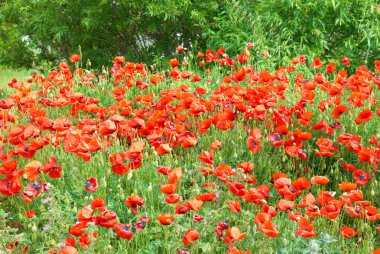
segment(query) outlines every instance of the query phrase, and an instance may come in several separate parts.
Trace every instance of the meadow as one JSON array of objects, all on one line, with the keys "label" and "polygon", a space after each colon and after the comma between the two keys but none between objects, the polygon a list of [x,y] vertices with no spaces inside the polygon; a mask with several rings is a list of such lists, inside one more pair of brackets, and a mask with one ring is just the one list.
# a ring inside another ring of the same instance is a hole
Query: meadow
[{"label": "meadow", "polygon": [[247,43],[239,55],[233,56],[222,47],[194,53],[179,45],[175,56],[162,66],[131,62],[123,56],[115,56],[112,65],[96,71],[86,67],[81,55],[75,54],[51,70],[32,73],[23,70],[17,74],[2,69],[0,103],[0,253],[134,253],[143,254],[156,253],[185,254],[216,253],[240,254],[259,253],[380,253],[380,199],[378,167],[380,159],[380,61],[354,66],[348,57],[327,61],[316,56],[298,55],[279,64],[271,60],[266,51],[256,50],[254,43]]}]

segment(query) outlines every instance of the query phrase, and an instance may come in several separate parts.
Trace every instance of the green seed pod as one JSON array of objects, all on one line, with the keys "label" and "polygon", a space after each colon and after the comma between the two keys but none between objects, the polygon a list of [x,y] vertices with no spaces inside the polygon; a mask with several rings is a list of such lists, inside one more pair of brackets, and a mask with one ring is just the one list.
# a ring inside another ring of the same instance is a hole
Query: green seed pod
[{"label": "green seed pod", "polygon": [[324,160],[323,160],[320,165],[321,165],[321,169],[324,170],[326,169],[326,164]]},{"label": "green seed pod", "polygon": [[41,212],[45,211],[45,206],[44,205],[41,205],[40,204],[39,209]]},{"label": "green seed pod", "polygon": [[133,175],[132,171],[128,171],[130,172],[127,174],[127,178],[128,182],[132,177]]}]

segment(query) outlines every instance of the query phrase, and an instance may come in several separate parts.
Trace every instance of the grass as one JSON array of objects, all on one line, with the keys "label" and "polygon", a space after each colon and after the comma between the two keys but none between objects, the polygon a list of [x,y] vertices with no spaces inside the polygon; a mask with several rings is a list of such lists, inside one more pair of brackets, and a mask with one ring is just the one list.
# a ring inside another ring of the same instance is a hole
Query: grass
[{"label": "grass", "polygon": [[31,70],[21,69],[13,69],[3,66],[0,65],[0,89],[8,89],[7,84],[13,80],[14,78],[20,81],[26,81],[30,76],[32,72]]},{"label": "grass", "polygon": [[[130,128],[125,125],[112,134],[102,138],[99,132],[98,125],[114,114],[121,114],[122,108],[114,113],[110,106],[119,105],[112,96],[114,89],[124,87],[124,83],[115,86],[114,79],[106,75],[105,79],[98,77],[86,85],[80,84],[77,76],[70,92],[65,94],[62,84],[50,87],[49,91],[38,95],[46,100],[55,101],[70,98],[72,103],[61,107],[45,107],[31,101],[23,107],[14,107],[9,112],[18,117],[16,123],[7,123],[8,129],[0,130],[0,137],[8,137],[8,131],[17,125],[36,125],[32,116],[37,113],[24,109],[26,107],[43,109],[50,120],[66,117],[74,124],[70,130],[84,137],[80,146],[84,149],[89,145],[83,140],[94,137],[104,145],[103,149],[91,153],[91,159],[86,163],[73,152],[66,152],[63,144],[74,136],[48,129],[41,130],[40,137],[46,138],[48,144],[38,150],[33,158],[16,157],[19,170],[32,160],[38,160],[43,164],[52,156],[57,157],[57,165],[62,167],[62,178],[52,179],[46,174],[40,173],[37,179],[51,184],[49,191],[43,192],[27,205],[18,194],[11,197],[3,197],[0,209],[0,231],[5,228],[6,232],[0,242],[0,246],[17,239],[20,247],[28,245],[31,253],[44,253],[49,250],[59,250],[67,237],[74,237],[67,233],[76,222],[78,213],[95,198],[102,197],[108,209],[117,213],[119,222],[133,224],[142,216],[147,216],[150,221],[145,230],[135,234],[131,240],[120,239],[113,230],[90,224],[85,232],[98,232],[97,240],[93,239],[87,247],[80,249],[77,236],[77,248],[84,253],[136,253],[140,254],[161,253],[175,254],[182,248],[189,249],[191,254],[212,253],[226,253],[229,247],[215,235],[215,224],[228,219],[231,227],[238,226],[241,231],[247,233],[247,237],[233,244],[241,250],[251,249],[251,253],[369,253],[378,246],[379,234],[375,229],[376,223],[362,218],[351,218],[342,207],[340,214],[336,219],[330,220],[322,216],[307,219],[315,222],[315,231],[319,232],[313,239],[303,239],[295,234],[297,223],[289,220],[287,212],[278,212],[272,220],[280,232],[278,238],[267,238],[253,222],[257,213],[261,212],[262,207],[245,201],[231,192],[225,183],[213,175],[204,175],[201,170],[206,165],[197,158],[204,151],[210,151],[209,145],[217,139],[223,143],[222,147],[214,152],[213,167],[226,163],[234,169],[241,162],[249,161],[255,164],[252,174],[257,178],[257,183],[251,185],[242,181],[242,170],[236,169],[237,174],[228,178],[244,184],[245,189],[254,188],[262,184],[270,186],[271,191],[267,203],[273,206],[282,198],[271,182],[273,173],[281,171],[287,174],[292,181],[302,176],[310,180],[313,175],[325,175],[332,181],[325,186],[313,185],[298,196],[294,203],[300,203],[303,196],[309,192],[317,197],[320,190],[336,191],[335,200],[344,194],[337,187],[341,181],[354,181],[351,173],[341,167],[342,159],[371,173],[371,167],[365,163],[361,163],[354,154],[342,145],[333,157],[315,157],[315,151],[319,148],[314,144],[319,137],[331,138],[337,146],[337,135],[346,132],[362,136],[363,146],[368,146],[367,139],[378,132],[380,123],[377,115],[369,122],[358,127],[353,121],[362,108],[355,108],[346,101],[348,94],[342,97],[343,103],[349,106],[349,111],[339,119],[344,125],[330,137],[321,130],[312,130],[311,126],[323,119],[331,123],[331,106],[322,114],[317,107],[320,101],[328,99],[329,94],[317,90],[314,104],[306,105],[307,111],[312,111],[314,115],[309,126],[301,126],[293,114],[289,128],[293,134],[297,129],[312,132],[313,138],[303,143],[309,159],[305,161],[288,156],[282,147],[276,148],[269,145],[268,136],[274,130],[269,116],[264,122],[253,118],[246,120],[243,113],[239,113],[234,109],[237,116],[232,127],[227,130],[218,129],[213,125],[203,134],[197,133],[197,145],[187,149],[181,148],[181,143],[169,153],[159,157],[145,134],[136,135],[143,128]],[[167,121],[163,139],[168,139],[169,134],[176,138],[168,142],[172,145],[184,135],[197,132],[197,123],[221,111],[221,105],[198,115],[190,113],[188,109],[178,110],[177,115],[184,114],[188,117],[184,122],[186,131],[173,131],[174,127],[180,129],[182,124],[169,109],[187,105],[192,93],[196,87],[204,87],[207,94],[196,96],[196,99],[215,102],[219,85],[218,80],[234,74],[234,70],[210,62],[211,75],[205,74],[205,70],[190,63],[189,67],[180,67],[198,73],[204,79],[200,82],[193,83],[183,79],[175,80],[167,76],[163,82],[142,91],[135,85],[127,90],[122,98],[135,103],[129,108],[132,113],[124,118],[128,121],[139,115],[147,125],[150,120],[150,129],[159,128]],[[219,195],[211,202],[205,202],[202,209],[184,214],[175,214],[174,206],[164,202],[165,195],[159,189],[169,178],[157,172],[157,166],[182,167],[184,177],[179,180],[176,192],[186,201],[211,190]],[[110,155],[128,150],[135,139],[142,140],[145,145],[142,166],[123,175],[116,175],[111,169]],[[263,147],[257,154],[247,150],[248,132],[244,127],[261,129]],[[373,206],[379,206],[378,174],[367,185],[359,188],[363,191],[364,199],[371,201]],[[184,84],[188,85],[190,93],[175,91],[175,99],[159,110],[152,106],[164,97],[163,92]],[[290,84],[285,94],[286,99],[278,104],[294,107],[301,95],[293,90],[296,73],[289,73]],[[124,202],[133,192],[145,198],[145,204],[139,207],[136,216]],[[201,234],[199,239],[186,247],[181,242],[184,233],[191,228],[196,228]],[[226,103],[226,108],[231,108],[230,98],[237,99],[246,93],[228,90],[217,99],[219,104]],[[108,110],[104,118],[96,112],[86,111],[85,104],[91,98],[99,99],[99,110]],[[346,225],[359,229],[359,235],[345,240],[339,233],[339,227]],[[85,192],[84,185],[88,177],[97,177],[99,186],[96,193]],[[95,130],[82,133],[77,123],[86,118],[93,118]],[[165,226],[158,223],[156,217],[165,212],[173,214],[175,218],[171,225]],[[226,202],[238,199],[241,203],[241,213],[232,213]],[[154,93],[153,103],[134,101],[140,94]],[[304,73],[304,78],[311,79],[317,71],[300,65],[298,71]],[[19,71],[13,74],[9,71],[9,82],[13,77],[26,78],[28,71]],[[255,70],[267,69],[273,74],[273,70],[262,58],[263,66],[255,66]],[[139,79],[149,83],[149,77],[135,73],[134,82]],[[24,218],[27,210],[34,210],[38,213],[32,218]],[[194,222],[192,218],[197,213],[204,217],[204,222]],[[205,182],[215,182],[215,189],[201,187]],[[4,151],[14,150],[14,145],[7,143],[3,146]],[[249,85],[242,81],[242,87],[258,88],[264,85]],[[141,116],[143,110],[147,112],[152,109],[157,119],[153,115]],[[34,182],[23,176],[23,187]],[[374,111],[378,105],[370,106],[367,99],[364,106]],[[304,209],[295,207],[293,212],[299,212],[305,217]],[[81,108],[77,115],[69,113],[76,107]],[[44,90],[38,84],[33,84],[33,90]],[[374,96],[379,98],[379,89],[374,88]],[[28,93],[19,88],[21,93],[27,97]],[[256,103],[243,100],[248,106]],[[334,76],[326,76],[332,81]],[[225,88],[231,86],[223,82]],[[189,96],[185,103],[185,96]]]}]

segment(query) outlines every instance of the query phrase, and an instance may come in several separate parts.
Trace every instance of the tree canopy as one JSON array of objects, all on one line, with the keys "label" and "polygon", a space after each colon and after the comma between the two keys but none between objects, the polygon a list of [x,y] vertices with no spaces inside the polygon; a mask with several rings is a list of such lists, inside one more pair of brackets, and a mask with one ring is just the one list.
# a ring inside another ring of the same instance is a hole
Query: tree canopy
[{"label": "tree canopy", "polygon": [[351,0],[320,1],[282,0],[243,0],[239,1],[213,0],[209,1],[197,0],[162,0],[158,1],[104,0],[16,0],[6,1],[2,0],[0,7],[0,64],[30,67],[35,62],[61,60],[73,53],[77,53],[80,45],[84,59],[90,59],[94,67],[109,63],[114,55],[124,55],[135,61],[152,62],[163,56],[170,56],[178,45],[182,43],[185,47],[200,48],[224,46],[230,48],[229,52],[237,52],[249,41],[254,42],[260,50],[269,50],[273,55],[290,57],[298,53],[314,52],[318,54],[324,53],[327,57],[349,53],[362,60],[369,60],[379,57],[380,19],[380,7],[376,0],[355,1]]}]

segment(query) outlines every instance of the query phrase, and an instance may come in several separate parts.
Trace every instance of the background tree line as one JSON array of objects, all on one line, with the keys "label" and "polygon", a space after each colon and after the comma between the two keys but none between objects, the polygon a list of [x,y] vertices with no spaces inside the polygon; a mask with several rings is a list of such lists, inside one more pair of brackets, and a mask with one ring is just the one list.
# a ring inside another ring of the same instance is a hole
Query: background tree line
[{"label": "background tree line", "polygon": [[177,46],[181,44],[194,50],[216,49],[224,45],[230,54],[235,54],[243,49],[246,42],[254,42],[257,52],[267,51],[269,55],[283,62],[298,54],[310,54],[329,58],[350,57],[355,61],[371,63],[376,58],[380,59],[379,43],[380,33],[380,6],[377,0],[320,0],[316,1],[294,0],[176,0],[141,0],[137,1],[123,0],[1,0],[0,9],[0,64],[16,67],[31,67],[33,63],[37,65],[59,61],[77,52],[80,45],[84,59],[90,59],[93,67],[110,64],[114,55],[125,55],[129,60],[150,63],[173,55]]}]

